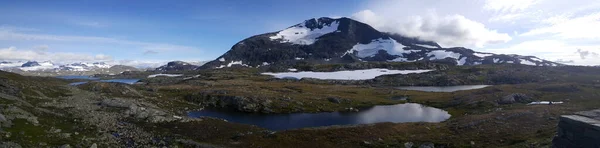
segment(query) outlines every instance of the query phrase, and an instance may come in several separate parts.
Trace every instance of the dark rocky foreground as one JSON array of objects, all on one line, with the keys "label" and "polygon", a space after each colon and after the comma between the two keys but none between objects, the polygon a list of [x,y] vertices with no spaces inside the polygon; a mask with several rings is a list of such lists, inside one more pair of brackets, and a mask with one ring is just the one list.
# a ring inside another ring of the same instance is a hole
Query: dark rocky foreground
[{"label": "dark rocky foreground", "polygon": [[[411,65],[397,64],[376,64],[370,65],[308,65],[303,68],[319,71],[332,71],[341,69],[368,68],[412,69],[435,68],[436,72],[419,74],[382,76],[370,81],[282,80],[259,74],[262,69],[246,68],[230,68],[181,72],[185,76],[146,78],[151,72],[127,73],[110,77],[143,78],[142,82],[134,85],[93,82],[75,87],[66,85],[72,81],[41,77],[29,77],[0,71],[0,142],[5,147],[158,147],[401,147],[409,146],[466,147],[552,147],[552,138],[557,132],[557,123],[564,125],[563,121],[559,121],[560,116],[597,108],[600,104],[600,69],[584,67],[544,67],[501,65],[486,65],[457,67],[415,63]],[[448,111],[453,117],[441,123],[384,123],[350,126],[338,126],[298,129],[273,132],[260,127],[229,122],[213,118],[187,118],[187,112],[209,107],[245,112],[263,113],[316,112],[343,111],[348,109],[405,102],[418,103]],[[398,90],[393,88],[392,82],[403,84],[426,84],[430,81],[455,82],[446,84],[497,84],[483,89],[442,93]],[[526,105],[533,101],[562,101],[564,104],[542,105]]]}]

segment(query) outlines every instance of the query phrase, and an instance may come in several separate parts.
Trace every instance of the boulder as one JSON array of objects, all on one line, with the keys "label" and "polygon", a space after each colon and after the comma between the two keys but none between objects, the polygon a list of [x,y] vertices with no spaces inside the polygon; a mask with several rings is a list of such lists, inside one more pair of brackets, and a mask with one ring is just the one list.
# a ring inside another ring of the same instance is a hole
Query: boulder
[{"label": "boulder", "polygon": [[497,101],[500,104],[506,104],[523,103],[527,103],[532,102],[532,98],[524,94],[518,93],[515,93],[505,96],[501,99]]}]

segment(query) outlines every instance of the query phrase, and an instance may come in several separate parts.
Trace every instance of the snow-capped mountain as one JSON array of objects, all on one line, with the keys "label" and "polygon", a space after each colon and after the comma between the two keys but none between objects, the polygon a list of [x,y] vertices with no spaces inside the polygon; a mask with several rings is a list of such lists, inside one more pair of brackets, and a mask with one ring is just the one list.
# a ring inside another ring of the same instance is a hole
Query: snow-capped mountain
[{"label": "snow-capped mountain", "polygon": [[325,17],[321,18],[310,19],[280,31],[253,36],[237,43],[228,52],[200,68],[220,68],[236,66],[257,67],[275,64],[292,64],[299,61],[322,63],[343,63],[367,61],[411,62],[416,61],[443,61],[459,65],[472,65],[502,63],[509,63],[542,66],[557,66],[561,64],[530,56],[497,54],[478,52],[462,47],[444,48],[432,41],[425,41],[414,38],[405,37],[400,35],[381,32],[366,24],[347,18],[335,19]]},{"label": "snow-capped mountain", "polygon": [[56,69],[57,67],[55,64],[50,61],[39,62],[35,61],[28,61],[20,66],[20,69],[24,71],[34,71],[45,70]]},{"label": "snow-capped mountain", "polygon": [[75,63],[63,65],[59,66],[59,70],[78,71],[89,71],[95,69],[105,68],[109,68],[112,66],[103,62],[87,63],[79,62],[81,63]]},{"label": "snow-capped mountain", "polygon": [[102,62],[97,62],[91,63],[81,62],[66,64],[57,64],[50,61],[39,62],[35,61],[22,62],[18,61],[19,62],[2,61],[4,62],[0,62],[0,70],[18,73],[24,75],[47,76],[70,75],[82,75],[105,74],[117,74],[126,71],[139,71],[139,69],[130,66],[118,65],[112,65]]},{"label": "snow-capped mountain", "polygon": [[186,62],[180,61],[171,61],[173,62],[169,62],[165,65],[159,67],[154,70],[157,71],[164,72],[171,71],[178,71],[193,70],[197,69],[199,67],[198,65],[194,65]]}]

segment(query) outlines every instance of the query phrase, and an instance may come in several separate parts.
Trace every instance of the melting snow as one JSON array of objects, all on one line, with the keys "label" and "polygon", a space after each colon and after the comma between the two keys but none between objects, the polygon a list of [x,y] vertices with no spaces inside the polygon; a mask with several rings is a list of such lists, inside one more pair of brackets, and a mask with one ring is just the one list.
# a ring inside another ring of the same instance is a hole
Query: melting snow
[{"label": "melting snow", "polygon": [[361,58],[370,57],[376,55],[379,51],[380,50],[385,50],[388,54],[393,55],[401,55],[404,53],[410,53],[415,51],[417,50],[405,50],[402,48],[406,47],[392,39],[383,39],[379,38],[381,39],[376,39],[367,44],[363,44],[357,43],[353,48],[346,52],[348,53],[352,53],[356,50],[358,52],[357,56]]},{"label": "melting snow", "polygon": [[274,36],[269,37],[272,40],[281,39],[282,43],[289,42],[293,43],[294,44],[309,45],[314,43],[317,39],[319,37],[323,35],[337,31],[339,24],[338,20],[328,25],[324,24],[322,28],[321,29],[317,28],[311,30],[311,29],[304,26],[306,22],[286,29],[279,32]]},{"label": "melting snow", "polygon": [[239,65],[247,67],[249,67],[248,65],[244,64],[243,65],[243,61],[232,61],[226,65],[222,65],[218,67],[215,68],[219,68],[230,67],[234,65]]},{"label": "melting snow", "polygon": [[161,76],[164,77],[175,77],[184,76],[181,74],[152,74],[154,75],[149,75],[148,78],[152,78]]},{"label": "melting snow", "polygon": [[225,58],[223,58],[223,57],[219,59],[219,61],[224,62],[226,61]]},{"label": "melting snow", "polygon": [[333,72],[294,72],[272,73],[261,73],[264,75],[271,75],[277,78],[286,78],[293,77],[298,79],[305,78],[327,79],[338,80],[365,80],[372,79],[378,76],[384,75],[399,74],[422,73],[433,71],[434,70],[399,70],[377,69],[367,69],[365,70],[339,71]]},{"label": "melting snow", "polygon": [[498,63],[500,59],[496,58],[494,58],[493,61],[494,63]]},{"label": "melting snow", "polygon": [[295,60],[303,60],[305,58],[302,58],[296,57]]},{"label": "melting snow", "polygon": [[415,45],[427,48],[440,48],[438,47],[429,45],[421,44],[413,44]]},{"label": "melting snow", "polygon": [[430,57],[430,60],[439,60],[447,58],[453,58],[458,60],[461,55],[460,53],[457,53],[449,51],[440,50],[436,50],[428,53],[427,56]]},{"label": "melting snow", "polygon": [[200,77],[202,75],[195,75],[195,76],[183,78],[183,80],[187,80]]},{"label": "melting snow", "polygon": [[466,57],[462,57],[461,59],[457,61],[458,65],[464,65],[466,62],[467,57],[466,59]]},{"label": "melting snow", "polygon": [[531,105],[543,105],[556,104],[560,104],[565,103],[561,101],[557,102],[545,101],[540,101],[538,102],[532,102],[528,104]]},{"label": "melting snow", "polygon": [[298,71],[298,70],[294,68],[291,68],[287,70],[290,71],[294,72]]},{"label": "melting snow", "polygon": [[530,65],[536,66],[537,64],[534,63],[528,60],[521,60],[520,64],[521,62],[521,64]]},{"label": "melting snow", "polygon": [[483,58],[488,56],[492,56],[494,54],[488,53],[480,53],[476,52],[472,54],[475,55],[475,56]]}]

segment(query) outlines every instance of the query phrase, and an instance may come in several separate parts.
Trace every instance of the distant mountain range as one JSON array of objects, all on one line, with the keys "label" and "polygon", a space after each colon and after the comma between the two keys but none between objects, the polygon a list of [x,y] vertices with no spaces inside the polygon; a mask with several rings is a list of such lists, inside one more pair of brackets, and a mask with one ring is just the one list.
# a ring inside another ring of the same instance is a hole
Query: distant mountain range
[{"label": "distant mountain range", "polygon": [[33,61],[21,62],[22,61],[12,62],[4,61],[0,63],[0,70],[8,71],[26,75],[53,76],[60,75],[82,75],[105,74],[118,74],[125,71],[139,71],[139,69],[130,66],[118,65],[110,65],[106,63],[102,62],[96,62],[90,63],[82,62],[66,64],[62,65],[56,64],[50,61],[46,61],[42,62]]},{"label": "distant mountain range", "polygon": [[234,45],[230,50],[218,58],[204,65],[199,69],[210,68],[219,68],[240,66],[249,67],[257,67],[273,65],[287,66],[298,62],[321,63],[348,63],[366,61],[408,62],[421,61],[439,61],[459,65],[473,65],[503,63],[508,63],[541,66],[558,66],[563,64],[545,60],[532,56],[498,54],[478,52],[462,47],[445,48],[432,41],[424,41],[417,38],[411,38],[400,35],[381,32],[366,24],[347,18],[335,19],[325,17],[321,18],[310,19],[280,31],[257,35],[243,40]]}]

